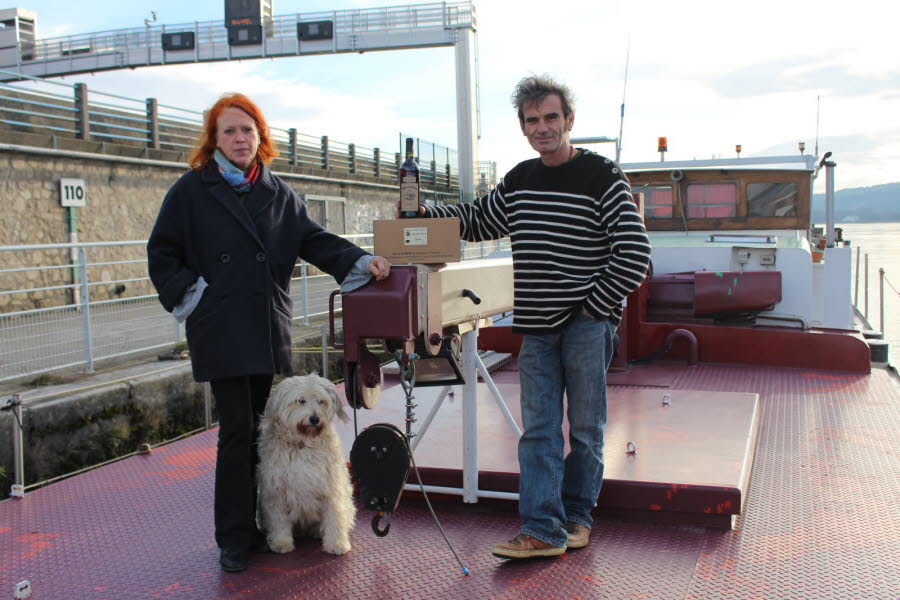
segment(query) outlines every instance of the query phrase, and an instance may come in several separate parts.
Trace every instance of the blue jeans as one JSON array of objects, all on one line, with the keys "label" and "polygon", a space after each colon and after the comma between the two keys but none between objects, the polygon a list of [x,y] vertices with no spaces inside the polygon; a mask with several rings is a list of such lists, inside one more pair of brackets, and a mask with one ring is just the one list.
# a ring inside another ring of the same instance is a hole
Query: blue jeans
[{"label": "blue jeans", "polygon": [[[555,546],[564,546],[567,538],[565,523],[571,521],[591,527],[591,511],[596,504],[603,477],[603,438],[607,414],[606,391],[606,370],[613,355],[615,328],[609,320],[598,321],[581,312],[560,331],[546,335],[524,335],[519,357],[522,419],[525,431],[519,441],[520,491],[519,511],[523,524],[520,532]],[[565,458],[562,426],[564,393],[567,400],[570,452]]]}]

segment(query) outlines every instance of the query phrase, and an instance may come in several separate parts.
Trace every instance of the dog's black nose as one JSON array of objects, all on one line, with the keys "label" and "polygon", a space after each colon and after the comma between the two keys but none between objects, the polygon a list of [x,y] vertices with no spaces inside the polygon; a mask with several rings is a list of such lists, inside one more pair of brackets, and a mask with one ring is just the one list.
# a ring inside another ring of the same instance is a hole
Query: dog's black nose
[{"label": "dog's black nose", "polygon": [[317,415],[313,415],[309,417],[309,423],[312,425],[316,425],[320,422],[320,418]]}]

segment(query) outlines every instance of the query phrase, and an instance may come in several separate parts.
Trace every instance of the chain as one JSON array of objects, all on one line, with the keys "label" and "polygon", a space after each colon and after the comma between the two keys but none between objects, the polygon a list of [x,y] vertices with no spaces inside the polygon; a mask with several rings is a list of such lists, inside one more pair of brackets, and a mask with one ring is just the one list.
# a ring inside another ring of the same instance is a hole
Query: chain
[{"label": "chain", "polygon": [[900,296],[900,292],[890,281],[885,274],[882,273],[882,276],[885,282],[887,282],[888,286],[899,296]]},{"label": "chain", "polygon": [[412,431],[412,424],[417,421],[414,415],[414,410],[418,406],[412,402],[416,398],[413,394],[415,383],[415,365],[418,355],[414,353],[410,353],[404,361],[402,351],[398,350],[395,354],[395,358],[398,364],[400,372],[400,383],[404,391],[406,399],[406,435],[408,443],[416,435]]}]

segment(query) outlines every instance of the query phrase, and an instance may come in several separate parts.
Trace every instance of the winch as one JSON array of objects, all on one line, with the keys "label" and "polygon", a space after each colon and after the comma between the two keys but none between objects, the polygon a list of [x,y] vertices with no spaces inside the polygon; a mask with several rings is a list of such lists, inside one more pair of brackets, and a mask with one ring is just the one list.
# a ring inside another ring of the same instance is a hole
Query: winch
[{"label": "winch", "polygon": [[415,385],[450,385],[463,382],[459,361],[462,334],[486,323],[482,319],[512,310],[513,302],[512,258],[499,258],[449,264],[439,267],[427,265],[394,265],[387,280],[374,281],[342,297],[343,343],[335,341],[335,314],[334,299],[339,292],[333,292],[329,300],[330,344],[344,353],[345,391],[349,405],[356,408],[374,408],[383,383],[378,358],[366,348],[369,340],[383,343],[386,350],[392,354],[400,352],[400,360],[405,365],[413,356],[416,372]]},{"label": "winch", "polygon": [[[414,433],[411,426],[415,421],[414,386],[442,386],[463,385],[464,484],[463,499],[468,502],[477,502],[476,413],[476,368],[480,369],[484,378],[489,380],[487,372],[477,353],[477,332],[479,327],[492,324],[489,317],[513,310],[513,282],[511,257],[441,265],[394,265],[388,278],[373,282],[342,296],[343,344],[335,340],[335,301],[338,291],[333,292],[329,300],[330,344],[343,351],[346,398],[351,407],[371,409],[376,406],[382,387],[382,372],[378,357],[367,348],[371,341],[383,344],[384,349],[396,358],[406,402],[405,432],[390,423],[375,423],[356,435],[350,454],[351,470],[357,483],[362,507],[377,512],[371,524],[375,535],[384,536],[389,532],[391,514],[397,507],[412,465],[427,505],[464,574],[468,573],[440,526],[415,466],[413,437],[422,435],[439,407],[441,400],[436,403],[421,430]],[[493,384],[492,391],[514,429],[519,429]]]},{"label": "winch", "polygon": [[[513,287],[511,258],[501,258],[458,263],[443,266],[417,265],[394,265],[387,279],[370,283],[342,297],[343,344],[335,340],[335,291],[329,300],[330,344],[344,352],[345,393],[350,407],[371,409],[376,406],[382,387],[380,359],[367,347],[370,342],[381,343],[386,351],[394,356],[400,369],[400,381],[406,396],[406,415],[405,432],[392,424],[378,423],[358,433],[350,453],[351,468],[358,485],[363,508],[378,512],[371,525],[376,534],[385,535],[389,529],[390,514],[396,508],[406,481],[415,444],[410,440],[424,431],[413,432],[412,425],[416,420],[413,390],[416,386],[439,386],[464,385],[464,396],[472,395],[470,413],[474,414],[474,388],[478,359],[476,338],[478,327],[491,324],[488,317],[513,310]],[[471,438],[476,435],[473,421],[463,427],[469,429]],[[474,503],[473,489],[463,499]],[[388,523],[382,530],[378,525],[382,518]],[[472,443],[463,452],[475,451]],[[473,463],[473,458],[464,457],[464,462]]]}]

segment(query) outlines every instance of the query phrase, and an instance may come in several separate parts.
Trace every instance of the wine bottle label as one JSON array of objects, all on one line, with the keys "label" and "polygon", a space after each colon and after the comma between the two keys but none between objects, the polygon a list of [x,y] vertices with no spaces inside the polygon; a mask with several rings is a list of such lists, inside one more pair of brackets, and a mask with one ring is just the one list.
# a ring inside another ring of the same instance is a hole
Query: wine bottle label
[{"label": "wine bottle label", "polygon": [[[401,183],[400,190],[401,195],[400,204],[400,208],[401,212],[411,211],[414,212],[418,212],[419,200],[419,188],[418,183],[414,181],[409,183],[405,181]],[[415,180],[415,176],[411,179]]]}]

